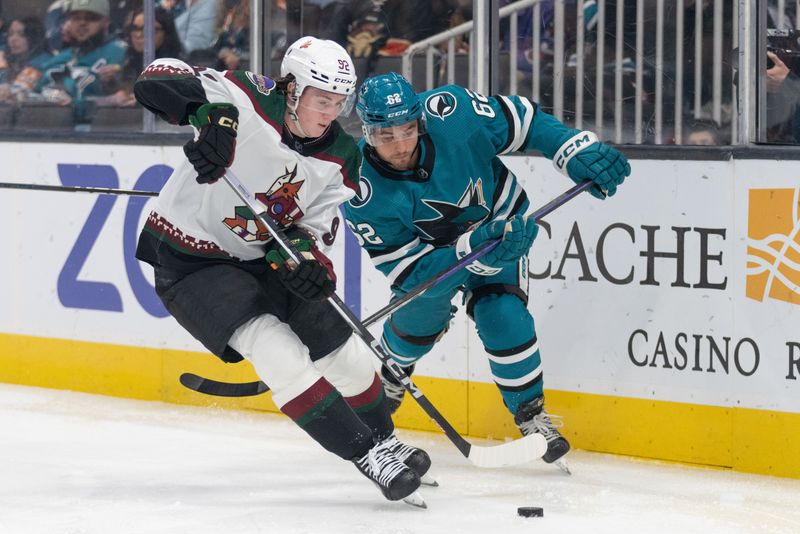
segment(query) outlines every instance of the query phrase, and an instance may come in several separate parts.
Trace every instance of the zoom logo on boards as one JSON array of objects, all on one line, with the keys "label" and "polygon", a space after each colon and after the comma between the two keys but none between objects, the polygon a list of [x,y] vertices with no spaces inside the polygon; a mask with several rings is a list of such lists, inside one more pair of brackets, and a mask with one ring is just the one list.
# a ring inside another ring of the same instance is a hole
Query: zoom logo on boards
[{"label": "zoom logo on boards", "polygon": [[[60,271],[57,283],[57,295],[63,307],[118,312],[123,312],[123,300],[119,289],[112,282],[81,280],[79,276],[87,261],[94,245],[104,228],[115,203],[124,199],[115,195],[98,195],[93,206]],[[140,262],[134,257],[140,229],[139,220],[149,198],[143,197],[130,197],[127,201],[123,227],[122,244],[125,269],[131,289],[139,305],[150,315],[160,318],[169,315],[149,282],[144,276]],[[60,182],[65,186],[119,188],[120,182],[115,168],[109,165],[81,164],[57,164]],[[147,168],[135,182],[134,189],[144,191],[160,191],[173,170],[170,166],[158,164]]]}]

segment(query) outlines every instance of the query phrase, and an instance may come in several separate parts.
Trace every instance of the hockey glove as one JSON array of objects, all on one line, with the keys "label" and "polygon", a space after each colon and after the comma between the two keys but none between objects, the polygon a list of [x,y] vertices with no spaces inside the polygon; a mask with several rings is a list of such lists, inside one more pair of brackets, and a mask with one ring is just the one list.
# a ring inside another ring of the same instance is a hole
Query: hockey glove
[{"label": "hockey glove", "polygon": [[197,182],[203,184],[216,182],[225,172],[226,168],[233,163],[236,145],[236,139],[238,127],[238,110],[233,104],[225,103],[207,103],[199,107],[197,112],[189,117],[189,122],[200,131],[197,140],[189,140],[184,146],[184,152],[197,173]]},{"label": "hockey glove", "polygon": [[559,148],[553,160],[554,164],[559,171],[565,174],[578,184],[588,180],[594,181],[597,185],[589,190],[593,196],[602,199],[606,196],[613,196],[616,192],[617,188],[631,172],[630,166],[624,155],[616,149],[599,141],[593,132],[581,132],[569,139]]},{"label": "hockey glove", "polygon": [[[476,247],[488,240],[502,238],[499,244],[493,249],[468,266],[467,269],[476,274],[489,276],[499,273],[505,265],[511,264],[527,254],[538,233],[538,226],[535,219],[517,215],[508,221],[502,220],[494,221],[480,227],[463,237],[468,235],[469,247],[471,249]],[[457,253],[460,258],[471,252],[460,250],[463,242],[460,238],[457,247]]]},{"label": "hockey glove", "polygon": [[291,238],[290,243],[300,252],[302,259],[298,265],[290,259],[288,253],[276,243],[273,249],[268,251],[266,255],[267,262],[276,272],[281,281],[288,290],[302,299],[308,301],[321,301],[334,293],[336,281],[332,263],[318,248],[311,237],[304,233],[302,237]]}]

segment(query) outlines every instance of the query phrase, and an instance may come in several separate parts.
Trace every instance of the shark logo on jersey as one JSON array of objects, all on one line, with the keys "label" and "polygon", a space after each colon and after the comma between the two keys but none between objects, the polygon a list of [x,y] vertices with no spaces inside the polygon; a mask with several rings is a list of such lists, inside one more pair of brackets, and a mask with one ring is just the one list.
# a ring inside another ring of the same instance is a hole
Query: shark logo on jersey
[{"label": "shark logo on jersey", "polygon": [[429,96],[425,102],[425,107],[428,114],[435,116],[442,120],[453,113],[457,106],[457,101],[454,95],[448,92],[440,92]]},{"label": "shark logo on jersey", "polygon": [[[286,227],[301,218],[304,214],[297,204],[297,197],[304,180],[294,181],[297,176],[297,165],[291,170],[285,168],[286,172],[275,180],[266,193],[255,193],[255,198],[266,207],[267,214],[281,226]],[[251,210],[245,206],[238,206],[235,210],[235,217],[226,218],[222,221],[232,231],[245,241],[269,241],[271,235],[265,225],[255,217]]]},{"label": "shark logo on jersey", "polygon": [[269,95],[276,85],[275,81],[265,76],[248,71],[246,71],[245,75],[250,82],[255,86],[258,92],[266,96]]},{"label": "shark logo on jersey", "polygon": [[352,207],[357,208],[364,206],[368,203],[372,195],[372,187],[370,182],[363,176],[361,176],[359,182],[359,189],[355,196],[348,202]]},{"label": "shark logo on jersey", "polygon": [[438,247],[450,245],[456,241],[460,235],[474,228],[490,214],[485,202],[482,185],[482,181],[479,177],[475,183],[471,180],[457,204],[434,200],[422,199],[423,203],[440,215],[432,219],[414,221],[414,225],[426,235],[421,239]]}]

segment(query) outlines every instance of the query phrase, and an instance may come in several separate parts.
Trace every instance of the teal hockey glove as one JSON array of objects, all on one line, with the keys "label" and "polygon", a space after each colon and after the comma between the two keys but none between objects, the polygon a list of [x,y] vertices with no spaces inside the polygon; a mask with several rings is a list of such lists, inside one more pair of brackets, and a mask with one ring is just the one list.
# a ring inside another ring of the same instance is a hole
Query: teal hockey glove
[{"label": "teal hockey glove", "polygon": [[502,238],[498,246],[465,268],[476,274],[487,276],[491,276],[500,272],[504,266],[514,263],[523,256],[527,255],[538,232],[538,226],[533,218],[517,215],[507,221],[501,220],[488,223],[462,236],[458,241],[456,247],[458,257],[462,257],[470,253],[472,248],[478,246],[488,240]]},{"label": "teal hockey glove", "polygon": [[606,196],[613,196],[616,192],[617,188],[631,172],[630,166],[624,155],[616,149],[598,141],[597,136],[591,132],[584,131],[577,134],[566,141],[557,151],[553,159],[554,167],[577,183],[581,183],[587,180],[593,180],[597,185],[589,191],[595,197],[602,199]]}]

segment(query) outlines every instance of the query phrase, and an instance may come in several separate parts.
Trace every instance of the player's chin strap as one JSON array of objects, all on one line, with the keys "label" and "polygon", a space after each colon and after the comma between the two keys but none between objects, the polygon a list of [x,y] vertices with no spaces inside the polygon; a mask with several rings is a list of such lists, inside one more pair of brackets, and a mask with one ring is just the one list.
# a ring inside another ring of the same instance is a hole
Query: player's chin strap
[{"label": "player's chin strap", "polygon": [[563,143],[556,152],[552,160],[554,166],[560,173],[569,178],[569,174],[567,170],[567,165],[571,159],[575,157],[578,153],[591,145],[599,142],[597,135],[590,131],[583,131],[576,134]]},{"label": "player's chin strap", "polygon": [[[372,353],[382,362],[414,398],[420,406],[439,426],[460,452],[474,464],[480,467],[497,467],[524,463],[540,458],[547,450],[546,439],[540,434],[532,434],[517,440],[487,447],[475,445],[464,439],[458,432],[415,385],[403,370],[382,348],[377,340],[334,292],[327,300],[367,345]],[[288,240],[285,234],[269,216],[265,209],[229,169],[223,178],[255,215],[266,227],[275,240],[295,262],[300,263],[300,253]]]},{"label": "player's chin strap", "polygon": [[286,105],[287,109],[287,113],[294,126],[297,130],[299,135],[304,138],[310,137],[305,131],[302,126],[296,111],[299,104],[300,97],[297,93],[295,88],[292,95],[288,97]]}]

